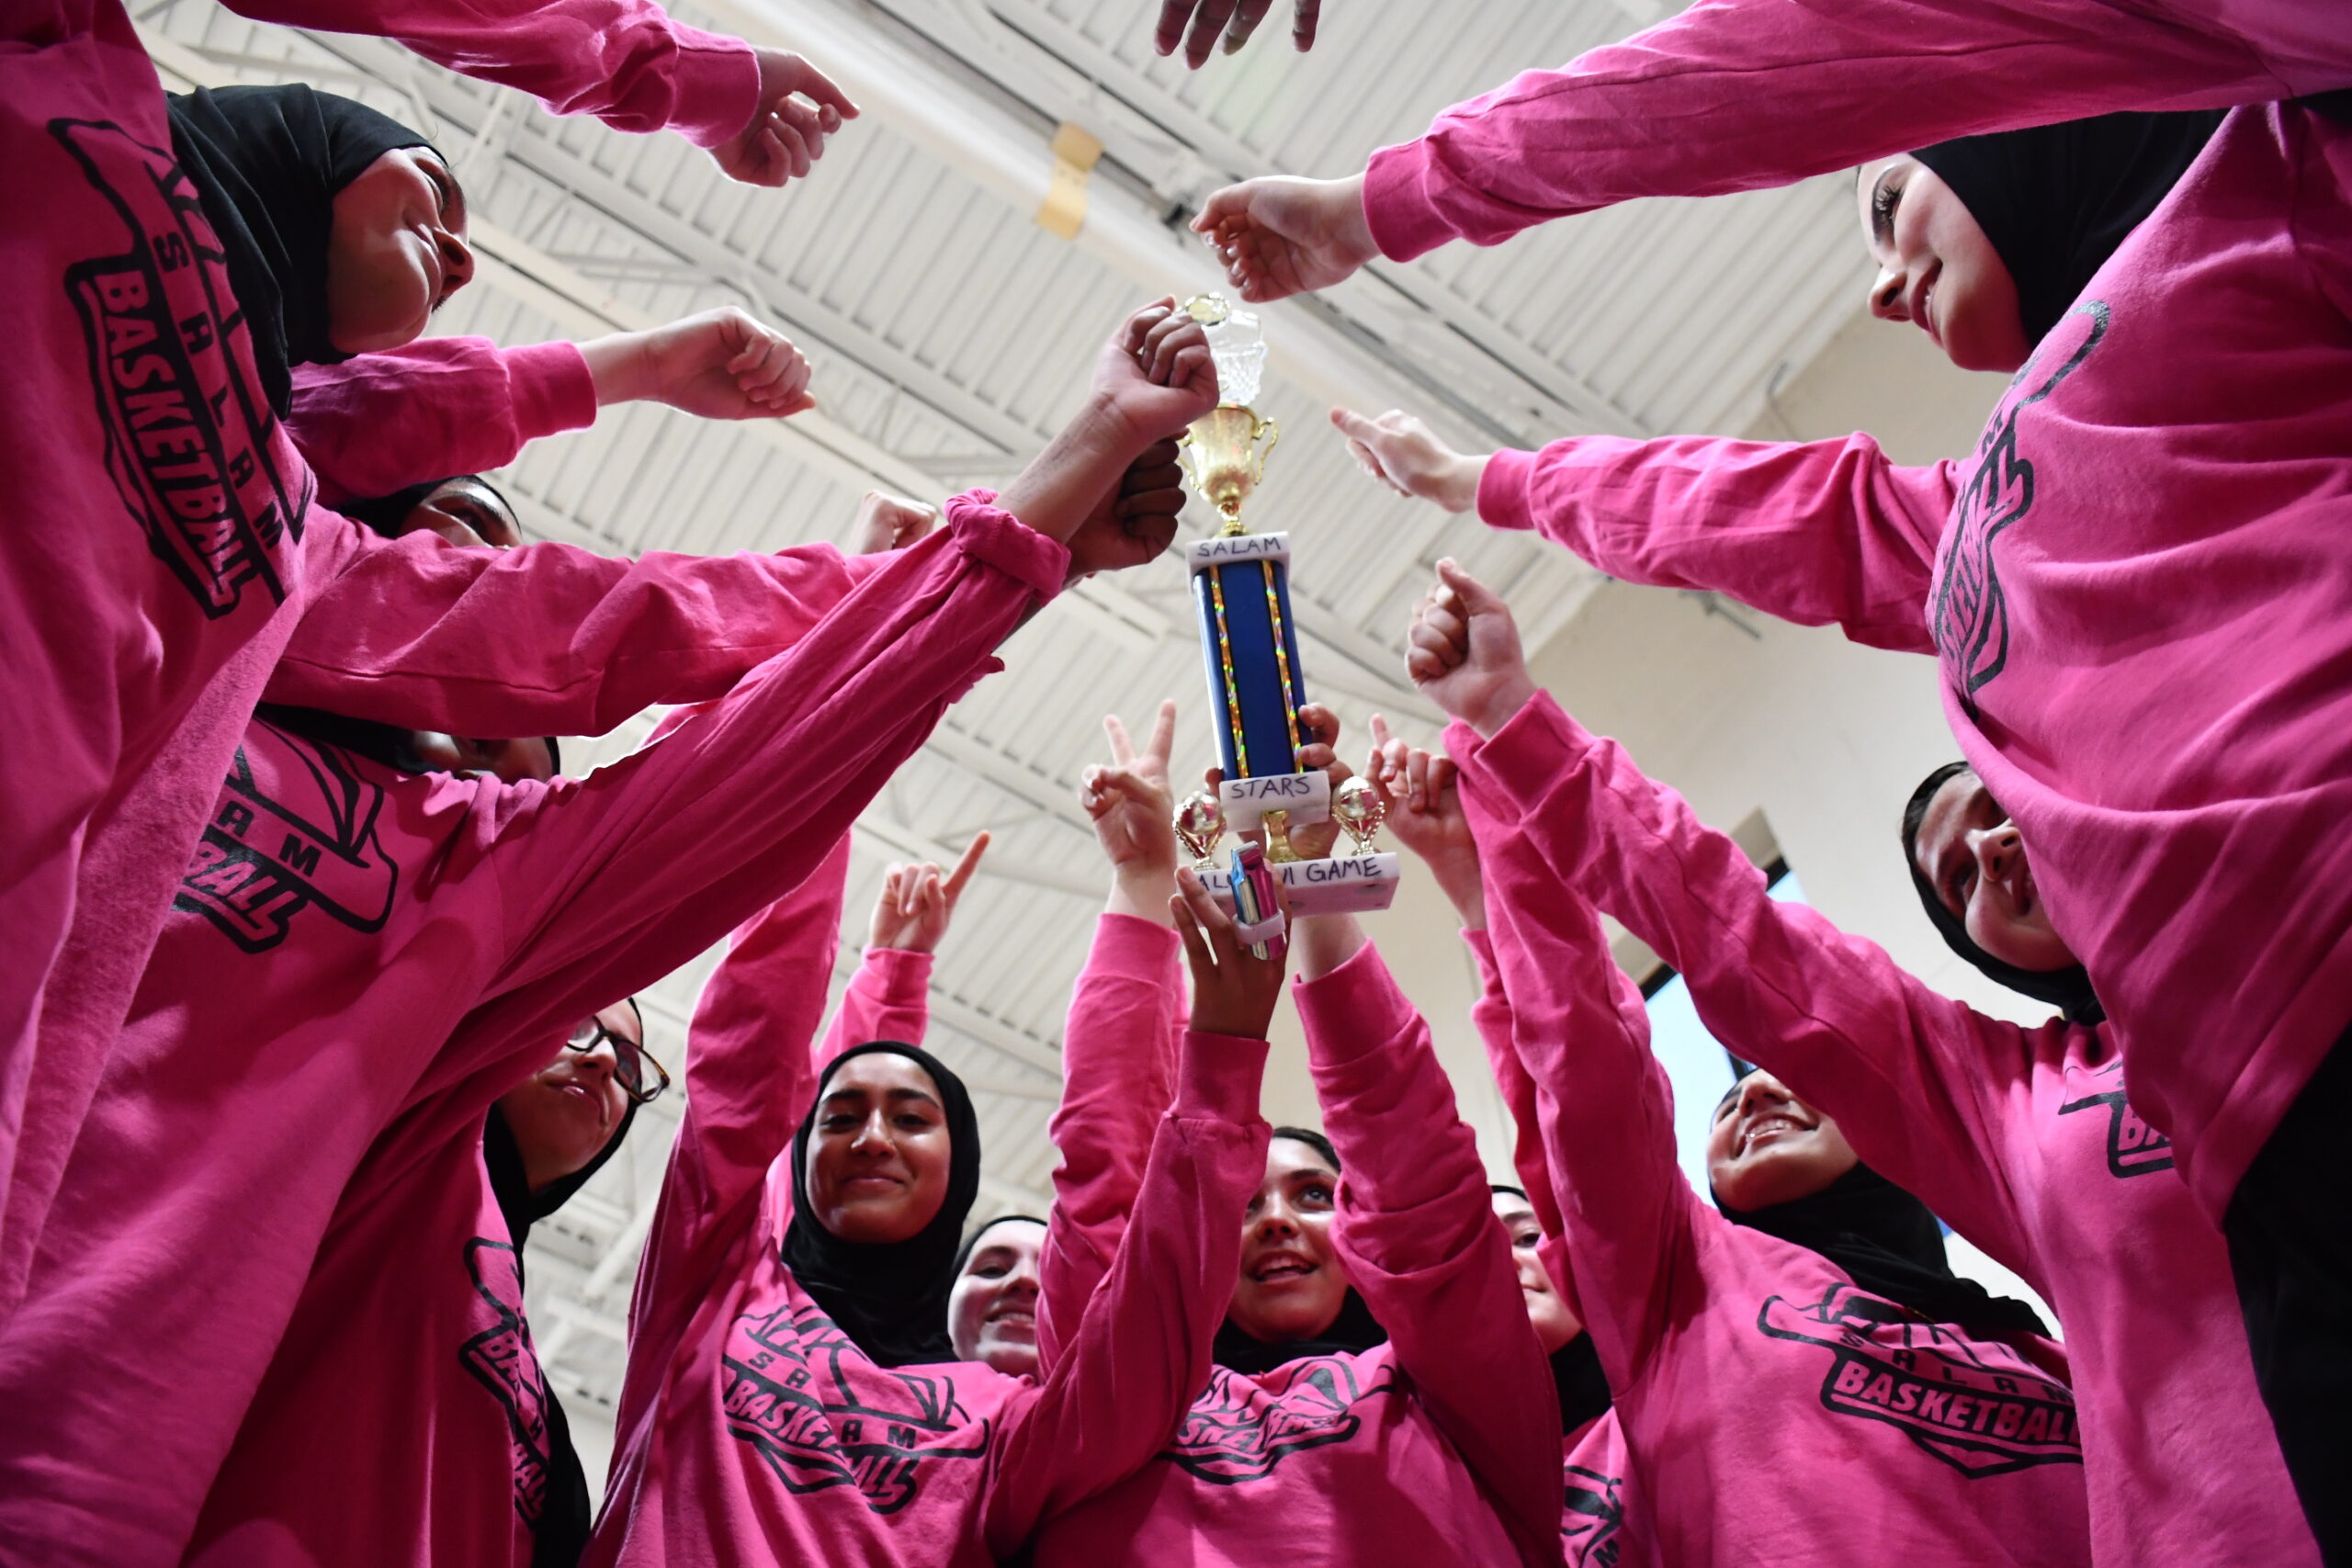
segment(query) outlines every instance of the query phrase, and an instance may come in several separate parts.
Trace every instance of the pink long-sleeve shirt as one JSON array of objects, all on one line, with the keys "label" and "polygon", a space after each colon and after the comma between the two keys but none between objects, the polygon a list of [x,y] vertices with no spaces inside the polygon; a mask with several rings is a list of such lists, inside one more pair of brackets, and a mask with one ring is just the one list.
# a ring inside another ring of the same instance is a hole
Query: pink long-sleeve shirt
[{"label": "pink long-sleeve shirt", "polygon": [[1679,795],[1645,778],[1616,744],[1593,738],[1543,695],[1481,745],[1460,727],[1448,739],[1471,750],[1542,864],[1623,920],[1685,979],[1711,1032],[1834,1119],[1861,1157],[2032,1285],[2062,1317],[2080,1417],[2094,1554],[2099,1563],[2167,1568],[2230,1560],[2309,1566],[2319,1561],[2254,1381],[2225,1247],[2177,1176],[2171,1145],[2137,1115],[2123,1095],[2120,1060],[2105,1031],[2053,1021],[2030,1031],[1988,1017],[1921,987],[1871,943],[1843,935],[1810,908],[1774,901],[1738,846],[1696,821]]},{"label": "pink long-sleeve shirt", "polygon": [[[1284,1555],[1304,1564],[1553,1562],[1560,1511],[1557,1412],[1470,1140],[1419,1020],[1369,949],[1332,974],[1297,988],[1328,1128],[1346,1164],[1335,1237],[1350,1279],[1391,1335],[1391,1343],[1358,1354],[1302,1359],[1254,1378],[1217,1369],[1173,1442],[1132,1478],[1047,1524],[1035,1543],[1040,1568],[1068,1563],[1244,1563],[1261,1560],[1268,1518],[1281,1518]],[[1135,1098],[1118,1088],[1153,1071],[1136,1041],[1165,1039],[1182,998],[1172,930],[1122,914],[1104,914],[1065,1031],[1066,1106],[1091,1107],[1083,1128],[1067,1108],[1057,1122],[1056,1211],[1099,1257],[1114,1253],[1135,1169]],[[1238,1235],[1238,1204],[1214,1221]]]},{"label": "pink long-sleeve shirt", "polygon": [[[957,497],[946,530],[891,557],[791,649],[761,666],[699,721],[588,777],[545,785],[404,774],[252,722],[195,851],[44,1235],[31,1288],[0,1349],[0,1537],[40,1562],[170,1562],[179,1555],[353,1177],[389,1127],[409,1150],[437,1150],[475,1130],[492,1100],[537,1068],[576,1020],[656,980],[809,873],[959,694],[993,663],[989,651],[1032,604],[1059,588],[1068,551],[996,509]],[[141,1463],[121,1463],[123,1432],[140,1432]],[[398,1175],[397,1156],[370,1167],[381,1180]]]},{"label": "pink long-sleeve shirt", "polygon": [[1540,222],[1641,197],[1711,195],[1780,185],[1954,137],[2131,109],[2204,108],[2257,104],[2352,85],[2352,32],[2338,7],[2293,0],[1702,0],[1669,19],[1555,70],[1535,70],[1442,113],[1422,138],[1375,152],[1367,165],[1363,209],[1382,252],[1405,261],[1457,238],[1492,245]]},{"label": "pink long-sleeve shirt", "polygon": [[1480,486],[1480,513],[1499,526],[1537,526],[1612,574],[1636,581],[1718,588],[1791,620],[1838,623],[1859,640],[1939,654],[1947,714],[1965,756],[2019,827],[2054,925],[2091,973],[2124,1057],[2134,1106],[2171,1137],[2191,1193],[2217,1220],[2256,1153],[2352,1017],[2352,689],[2340,675],[2352,660],[2352,127],[2278,105],[2233,113],[2163,205],[2126,240],[2004,394],[1973,459],[1917,469],[1893,467],[1867,438],[1787,446],[1702,440],[1563,442],[1538,454],[1498,453]]},{"label": "pink long-sleeve shirt", "polygon": [[[1557,1193],[1544,1153],[1537,1089],[1520,1057],[1514,1032],[1514,1018],[1490,938],[1484,928],[1468,928],[1462,932],[1481,979],[1481,994],[1471,1009],[1473,1021],[1514,1125],[1513,1167],[1544,1234],[1543,1257],[1555,1289],[1575,1302],[1574,1278]],[[1565,1435],[1560,1543],[1568,1568],[1614,1568],[1645,1560],[1646,1541],[1628,1532],[1626,1495],[1631,1465],[1614,1408]]]},{"label": "pink long-sleeve shirt", "polygon": [[2030,1337],[1977,1338],[1866,1293],[1822,1255],[1724,1220],[1690,1188],[1674,1159],[1670,1091],[1649,1049],[1642,1002],[1611,960],[1597,916],[1533,851],[1525,811],[1486,765],[1481,748],[1450,731],[1485,872],[1490,937],[1509,996],[1518,1052],[1536,1089],[1544,1152],[1573,1265],[1569,1288],[1603,1362],[1625,1449],[1627,1533],[1675,1563],[2085,1564],[2090,1558],[2077,1416],[2058,1348]]},{"label": "pink long-sleeve shirt", "polygon": [[1185,1040],[1173,1102],[1159,1119],[1125,1243],[1045,1381],[1009,1377],[977,1361],[879,1368],[834,1326],[781,1262],[780,1245],[792,1219],[792,1136],[814,1094],[820,1068],[803,1044],[822,1000],[827,965],[811,967],[794,943],[761,921],[741,931],[698,1005],[687,1066],[687,1108],[639,1279],[611,1491],[587,1562],[700,1565],[760,1561],[979,1565],[1012,1553],[1046,1520],[1134,1471],[1164,1444],[1208,1369],[1208,1343],[1230,1291],[1236,1251],[1225,1224],[1261,1170],[1268,1131],[1255,1111],[1265,1043],[1196,1033]]},{"label": "pink long-sleeve shirt", "polygon": [[[551,1456],[545,1387],[524,1309],[520,1259],[490,1183],[478,1131],[419,1146],[439,1134],[432,1120],[409,1117],[378,1139],[344,1193],[263,1383],[205,1503],[187,1562],[222,1568],[357,1562],[424,1568],[449,1562],[530,1564],[547,1509]],[[846,990],[818,1057],[820,1064],[852,1044],[876,1037],[920,1041],[926,1025],[930,954],[870,947]],[[835,953],[849,854],[846,838],[806,880],[760,918],[807,968],[797,997],[821,1001]],[[321,1443],[318,1415],[328,1408],[368,1442]]]},{"label": "pink long-sleeve shirt", "polygon": [[[9,627],[0,699],[0,949],[12,958],[0,980],[0,1326],[14,1309],[90,1086],[123,1019],[183,861],[273,662],[308,606],[337,624],[399,621],[415,604],[321,593],[368,544],[345,521],[312,507],[313,480],[261,393],[215,238],[175,161],[156,73],[118,0],[30,0],[0,20],[0,206],[24,215],[0,251],[0,287],[12,300],[12,372],[0,385],[0,504],[14,520],[0,553],[0,624]],[[649,0],[401,0],[368,6],[288,0],[254,15],[407,37],[457,69],[505,77],[559,105],[645,130],[666,122],[714,141],[747,122],[757,95],[757,65],[747,47],[673,26]],[[505,639],[465,649],[475,670],[510,673],[516,650]],[[428,637],[429,612],[401,624],[408,637]],[[499,731],[432,722],[459,734]]]}]

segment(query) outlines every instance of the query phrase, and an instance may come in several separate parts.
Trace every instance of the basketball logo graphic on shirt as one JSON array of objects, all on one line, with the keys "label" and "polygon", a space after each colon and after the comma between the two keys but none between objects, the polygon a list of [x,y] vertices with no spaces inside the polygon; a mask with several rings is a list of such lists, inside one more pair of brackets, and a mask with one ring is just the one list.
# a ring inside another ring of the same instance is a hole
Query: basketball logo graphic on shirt
[{"label": "basketball logo graphic on shirt", "polygon": [[246,953],[263,953],[283,942],[294,916],[312,905],[349,929],[369,933],[382,929],[392,904],[399,871],[376,840],[376,823],[385,800],[382,787],[357,775],[344,752],[270,728],[288,754],[268,795],[259,786],[246,749],[241,746],[175,897],[174,908],[204,916]]},{"label": "basketball logo graphic on shirt", "polygon": [[992,1422],[973,1420],[947,1379],[876,1367],[818,1307],[805,1303],[741,1316],[733,1324],[722,1361],[722,1404],[731,1437],[752,1445],[787,1490],[799,1495],[848,1486],[859,1493],[875,1514],[893,1514],[914,1500],[933,1461],[978,1460],[986,1455]]},{"label": "basketball logo graphic on shirt", "polygon": [[519,1259],[511,1243],[476,1236],[466,1243],[465,1261],[478,1301],[489,1309],[471,1314],[482,1326],[459,1348],[460,1365],[496,1398],[508,1419],[516,1513],[526,1527],[536,1529],[544,1517],[552,1460],[548,1415],[549,1397],[523,1314],[523,1292]]},{"label": "basketball logo graphic on shirt", "polygon": [[277,552],[288,537],[299,540],[314,482],[305,470],[292,491],[268,453],[276,415],[241,367],[252,361],[247,323],[229,287],[225,254],[194,186],[168,152],[142,143],[114,124],[60,118],[47,127],[124,221],[123,252],[74,263],[62,280],[84,329],[106,466],[125,505],[146,533],[151,547],[211,619],[236,610],[248,583],[256,583],[274,604],[287,597]]},{"label": "basketball logo graphic on shirt", "polygon": [[1260,1382],[1220,1369],[1212,1375],[1207,1390],[1191,1405],[1172,1444],[1159,1455],[1202,1480],[1227,1486],[1263,1478],[1293,1453],[1349,1440],[1363,1424],[1354,1407],[1365,1400],[1396,1393],[1393,1366],[1383,1358],[1368,1381],[1359,1381],[1357,1364],[1350,1358],[1326,1356],[1292,1362]]},{"label": "basketball logo graphic on shirt", "polygon": [[2046,398],[2086,360],[2108,331],[2109,307],[2095,299],[2077,306],[2044,338],[2009,384],[1980,441],[1977,461],[1957,497],[1946,533],[1930,615],[1930,628],[1943,661],[1958,675],[1964,702],[2004,671],[2008,659],[2010,633],[2008,609],[1993,553],[1996,537],[2026,516],[2035,502],[2035,464],[2018,448],[2018,418],[2025,409]]},{"label": "basketball logo graphic on shirt", "polygon": [[1623,1554],[1623,1479],[1572,1464],[1565,1468],[1565,1497],[1561,1531],[1562,1546],[1568,1568],[1615,1568]]},{"label": "basketball logo graphic on shirt", "polygon": [[1998,1475],[2041,1464],[2082,1462],[2073,1395],[2005,1345],[1964,1340],[1945,1325],[1922,1321],[1892,1303],[1838,1281],[1817,1304],[1800,1307],[1777,1295],[1765,1301],[1757,1325],[1767,1337],[1819,1347],[1832,1352],[1819,1396],[1826,1410],[1893,1425],[1923,1450],[1972,1478]]},{"label": "basketball logo graphic on shirt", "polygon": [[2120,1059],[2098,1068],[2081,1071],[2070,1065],[2066,1076],[2071,1089],[2077,1076],[2107,1086],[2076,1096],[2059,1105],[2060,1116],[2099,1108],[2107,1110],[2107,1154],[2109,1174],[2120,1179],[2145,1175],[2176,1168],[2170,1139],[2143,1122],[2129,1106],[2121,1083],[2122,1065]]}]

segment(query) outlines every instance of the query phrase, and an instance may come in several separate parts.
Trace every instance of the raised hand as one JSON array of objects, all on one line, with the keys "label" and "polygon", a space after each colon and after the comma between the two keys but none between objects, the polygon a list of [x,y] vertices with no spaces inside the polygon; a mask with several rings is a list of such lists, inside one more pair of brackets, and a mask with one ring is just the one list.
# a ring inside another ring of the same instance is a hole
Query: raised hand
[{"label": "raised hand", "polygon": [[1374,419],[1340,407],[1330,412],[1331,423],[1348,440],[1351,455],[1369,476],[1397,493],[1435,502],[1452,513],[1474,511],[1487,458],[1471,457],[1446,446],[1423,422],[1400,411],[1391,411]]},{"label": "raised hand", "polygon": [[811,369],[788,338],[736,307],[720,307],[648,331],[616,334],[582,344],[600,405],[639,400],[660,401],[704,418],[728,420],[782,417],[816,407],[808,390]]},{"label": "raised hand", "polygon": [[1485,922],[1482,877],[1476,844],[1455,787],[1455,766],[1449,758],[1411,745],[1391,733],[1384,717],[1375,714],[1371,720],[1372,750],[1364,774],[1387,809],[1384,826],[1408,850],[1424,862],[1468,929],[1483,929]]},{"label": "raised hand", "polygon": [[[1337,715],[1325,705],[1310,703],[1301,706],[1298,716],[1301,733],[1307,738],[1295,754],[1297,772],[1325,771],[1334,798],[1341,783],[1353,776],[1353,770],[1338,757],[1336,746],[1341,729]],[[1341,830],[1335,817],[1316,823],[1286,825],[1286,839],[1299,859],[1328,858]],[[1204,786],[1215,795],[1223,780],[1222,767],[1212,763],[1204,773]]]},{"label": "raised hand", "polygon": [[710,151],[724,173],[739,182],[770,187],[783,186],[790,179],[806,177],[823,152],[826,139],[860,110],[835,83],[797,53],[768,48],[754,49],[760,76],[757,107],[743,131]]},{"label": "raised hand", "polygon": [[[1223,52],[1230,55],[1243,47],[1272,6],[1273,0],[1164,0],[1154,39],[1155,51],[1162,56],[1172,54],[1182,42],[1188,67],[1197,70],[1205,62],[1224,30]],[[1301,53],[1311,49],[1315,40],[1321,0],[1294,0],[1293,45]]]},{"label": "raised hand", "polygon": [[1216,371],[1203,326],[1176,306],[1172,297],[1165,297],[1130,316],[1099,355],[1092,386],[1096,395],[1121,416],[1146,444],[1171,440],[1216,405]]},{"label": "raised hand", "polygon": [[1191,225],[1217,253],[1230,281],[1247,301],[1264,302],[1330,287],[1347,278],[1379,254],[1363,211],[1362,175],[1336,181],[1267,175],[1213,192]]},{"label": "raised hand", "polygon": [[933,953],[951,924],[956,903],[990,841],[989,833],[982,832],[975,836],[953,872],[944,875],[936,863],[925,863],[916,865],[890,864],[868,929],[870,947]]},{"label": "raised hand", "polygon": [[865,556],[903,547],[924,537],[938,522],[940,514],[936,507],[870,490],[864,494],[852,534],[852,554]]},{"label": "raised hand", "polygon": [[1536,691],[1526,667],[1516,626],[1507,604],[1448,558],[1438,562],[1439,582],[1419,600],[1408,637],[1406,671],[1417,685],[1450,715],[1491,737]]},{"label": "raised hand", "polygon": [[1174,538],[1185,497],[1178,445],[1171,440],[1157,443],[1128,467],[1116,487],[1104,494],[1069,539],[1070,563],[1067,581],[1076,581],[1105,570],[1119,570],[1148,563],[1164,553]]},{"label": "raised hand", "polygon": [[[1000,494],[999,506],[1041,534],[1073,546],[1072,573],[1139,564],[1157,556],[1173,536],[1172,509],[1142,499],[1172,489],[1172,453],[1154,453],[1216,404],[1215,365],[1200,325],[1176,314],[1172,299],[1162,298],[1125,320],[1099,355],[1089,400],[1055,438]],[[1091,520],[1095,525],[1081,551],[1074,536]],[[1131,470],[1140,469],[1142,490],[1129,494]]]},{"label": "raised hand", "polygon": [[1109,765],[1090,766],[1081,777],[1081,803],[1091,821],[1103,852],[1122,881],[1132,877],[1165,882],[1176,869],[1178,852],[1172,823],[1173,803],[1169,773],[1177,708],[1173,699],[1163,699],[1146,746],[1138,752],[1122,721],[1114,714],[1102,720],[1113,757]]},{"label": "raised hand", "polygon": [[[1238,936],[1233,918],[1217,904],[1188,866],[1177,872],[1178,891],[1169,901],[1170,912],[1186,950],[1192,982],[1191,1027],[1198,1032],[1263,1040],[1282,989],[1289,943],[1269,943],[1271,956],[1259,960]],[[1276,879],[1276,902],[1287,912],[1286,894]]]}]

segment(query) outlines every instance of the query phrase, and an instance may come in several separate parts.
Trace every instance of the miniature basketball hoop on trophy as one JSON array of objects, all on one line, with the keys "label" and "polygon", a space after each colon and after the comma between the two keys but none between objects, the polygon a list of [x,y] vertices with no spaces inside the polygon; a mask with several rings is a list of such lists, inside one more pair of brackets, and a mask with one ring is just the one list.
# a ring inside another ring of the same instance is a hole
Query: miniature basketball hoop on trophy
[{"label": "miniature basketball hoop on trophy", "polygon": [[[1220,405],[1192,425],[1183,442],[1192,485],[1221,514],[1221,531],[1187,547],[1187,561],[1198,613],[1223,776],[1216,802],[1195,795],[1179,814],[1196,860],[1208,861],[1227,824],[1244,835],[1262,831],[1266,863],[1285,886],[1292,912],[1307,915],[1386,908],[1395,896],[1398,857],[1371,848],[1382,817],[1376,795],[1359,779],[1335,803],[1323,771],[1298,772],[1295,759],[1303,742],[1298,715],[1306,701],[1287,582],[1288,535],[1249,533],[1241,520],[1242,506],[1262,476],[1265,457],[1279,439],[1278,427],[1250,406],[1260,394],[1266,353],[1258,318],[1212,293],[1191,299],[1184,308],[1204,328],[1218,375]],[[1289,849],[1289,830],[1336,816],[1355,844],[1352,852],[1316,860],[1301,860]]]}]

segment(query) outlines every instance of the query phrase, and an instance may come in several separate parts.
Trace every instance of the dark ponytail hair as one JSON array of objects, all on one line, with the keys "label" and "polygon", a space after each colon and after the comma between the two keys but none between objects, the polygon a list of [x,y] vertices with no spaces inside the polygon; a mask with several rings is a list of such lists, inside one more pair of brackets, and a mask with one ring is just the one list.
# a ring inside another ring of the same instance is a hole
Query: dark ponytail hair
[{"label": "dark ponytail hair", "polygon": [[1343,1173],[1343,1168],[1334,1146],[1326,1135],[1320,1132],[1294,1126],[1277,1126],[1272,1130],[1271,1138],[1300,1142],[1315,1149],[1327,1163],[1329,1169],[1335,1174]]},{"label": "dark ponytail hair", "polygon": [[1964,760],[1942,765],[1928,774],[1905,803],[1900,825],[1904,862],[1928,917],[1952,951],[1997,984],[2057,1008],[2069,1021],[2086,1025],[2100,1024],[2107,1018],[2085,967],[2079,964],[2055,971],[2029,971],[1992,956],[1969,936],[1963,920],[1946,908],[1933,884],[1918,869],[1917,845],[1926,812],[1935,795],[1952,779],[1973,771]]}]

